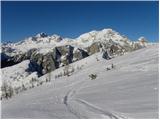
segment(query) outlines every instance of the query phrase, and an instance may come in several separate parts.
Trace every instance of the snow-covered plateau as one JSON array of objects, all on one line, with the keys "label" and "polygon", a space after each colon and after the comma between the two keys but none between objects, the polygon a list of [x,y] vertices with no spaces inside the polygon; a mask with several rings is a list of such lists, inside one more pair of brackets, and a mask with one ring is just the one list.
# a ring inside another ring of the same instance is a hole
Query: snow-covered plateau
[{"label": "snow-covered plateau", "polygon": [[60,119],[77,118],[83,118],[87,119],[90,118],[115,119],[144,118],[142,119],[151,118],[158,118],[159,115],[158,110],[159,106],[158,101],[159,88],[158,84],[159,78],[158,79],[159,70],[158,66],[159,54],[158,50],[159,46],[158,44],[148,43],[143,36],[138,41],[134,42],[116,32],[111,29],[105,29],[101,31],[93,31],[86,33],[75,39],[63,38],[57,35],[48,36],[45,32],[17,43],[12,43],[2,44],[1,57],[2,63],[1,74],[2,72],[1,107],[1,117],[4,118],[43,118],[47,119],[54,118]]}]

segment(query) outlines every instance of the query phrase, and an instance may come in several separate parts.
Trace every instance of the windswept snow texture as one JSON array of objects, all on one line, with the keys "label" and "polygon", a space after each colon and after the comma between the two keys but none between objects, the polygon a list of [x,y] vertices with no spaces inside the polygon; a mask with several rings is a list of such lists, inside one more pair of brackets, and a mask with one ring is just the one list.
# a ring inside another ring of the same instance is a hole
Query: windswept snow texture
[{"label": "windswept snow texture", "polygon": [[[19,94],[8,100],[2,100],[2,118],[158,118],[158,88],[159,90],[158,81],[158,45],[152,45],[122,56],[117,57],[107,61],[101,58],[101,53],[98,53],[81,60],[70,65],[75,67],[84,66],[80,69],[75,71],[72,75],[68,77],[66,76],[55,79],[55,75],[62,71],[63,71],[63,67],[56,70],[51,73],[52,78],[51,82],[49,82],[43,85],[23,92]],[[97,78],[92,81],[89,77],[90,74],[96,74]],[[109,67],[110,69],[113,62],[114,68],[107,71],[106,68]],[[46,79],[47,75],[45,75],[38,79]],[[99,58],[98,62],[96,58]]]}]

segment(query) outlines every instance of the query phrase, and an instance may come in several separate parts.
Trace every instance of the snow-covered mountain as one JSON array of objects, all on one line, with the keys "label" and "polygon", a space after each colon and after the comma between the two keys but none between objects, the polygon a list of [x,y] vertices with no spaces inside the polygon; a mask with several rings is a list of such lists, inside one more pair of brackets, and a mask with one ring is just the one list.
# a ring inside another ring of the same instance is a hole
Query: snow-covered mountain
[{"label": "snow-covered mountain", "polygon": [[49,36],[45,33],[42,33],[38,34],[35,36],[27,38],[25,40],[15,43],[2,44],[2,51],[6,52],[7,55],[13,56],[19,54],[25,53],[34,48],[36,48],[40,53],[44,53],[45,54],[54,48],[54,47],[67,45],[71,45],[75,46],[79,48],[80,47],[85,49],[91,45],[96,42],[105,43],[117,44],[124,47],[125,46],[132,47],[132,44],[136,43],[132,41],[131,41],[126,37],[111,29],[104,29],[100,31],[92,31],[81,35],[77,38],[73,39],[67,38],[62,38],[61,36],[55,35]]},{"label": "snow-covered mountain", "polygon": [[140,37],[137,41],[131,41],[125,36],[111,29],[104,29],[100,31],[93,31],[85,33],[74,39],[66,38],[54,34],[50,36],[45,33],[41,33],[16,43],[7,43],[1,44],[1,71],[2,75],[1,90],[0,92],[2,101],[2,118],[157,118],[158,116],[158,45],[156,44],[147,43],[147,41],[144,37]]},{"label": "snow-covered mountain", "polygon": [[[30,81],[29,76],[33,76],[35,77],[33,84],[40,86],[26,91],[29,86],[23,86],[24,92],[22,92],[18,95],[13,96],[11,99],[6,100],[2,100],[2,118],[46,118],[55,118],[59,119],[64,118],[112,118],[114,119],[119,118],[153,118],[158,118],[158,50],[158,45],[156,44],[154,45],[146,46],[146,47],[121,56],[118,56],[112,59],[108,60],[102,58],[103,52],[99,52],[89,56],[81,60],[72,63],[68,66],[61,67],[55,70],[40,77],[36,78],[36,74],[32,75],[34,69],[28,70],[30,62],[26,60],[13,66],[3,68],[2,71],[4,75],[5,80],[9,79],[24,84],[24,81]],[[29,71],[32,73],[29,74],[25,71]],[[18,75],[23,73],[23,76]],[[10,78],[11,75],[15,78]],[[46,83],[41,81],[48,81]],[[27,78],[23,79],[20,78]]]},{"label": "snow-covered mountain", "polygon": [[[2,50],[1,49],[2,64],[2,68],[8,66],[22,62],[24,60],[30,59],[34,59],[35,58],[31,58],[36,55],[39,56],[43,56],[51,53],[53,54],[55,53],[54,57],[57,57],[57,51],[57,47],[64,50],[58,50],[59,53],[61,53],[58,57],[63,57],[69,55],[67,54],[72,54],[76,56],[74,53],[78,54],[78,57],[82,57],[80,58],[71,58],[74,60],[66,60],[72,62],[88,56],[89,55],[93,54],[100,51],[102,48],[105,52],[107,50],[111,51],[115,55],[119,54],[123,54],[143,47],[146,46],[146,42],[143,37],[143,39],[136,42],[131,41],[126,37],[111,29],[104,29],[100,31],[92,31],[81,35],[77,38],[75,39],[63,38],[60,36],[56,35],[48,36],[47,34],[43,33],[38,34],[35,36],[27,38],[25,40],[15,43],[2,44],[1,46]],[[68,46],[69,48],[70,49],[66,50]],[[38,58],[41,59],[43,58]]]},{"label": "snow-covered mountain", "polygon": [[[40,33],[35,36],[27,38],[25,40],[15,43],[1,44],[1,65],[2,69],[1,69],[3,76],[3,80],[7,86],[12,86],[14,94],[22,90],[26,86],[28,86],[24,89],[28,89],[30,86],[34,86],[31,83],[36,75],[36,78],[51,72],[59,68],[80,60],[89,56],[96,53],[101,52],[103,53],[102,57],[106,59],[110,59],[116,56],[123,55],[127,53],[147,46],[147,42],[143,36],[138,41],[134,42],[130,40],[126,37],[111,29],[104,29],[100,31],[92,31],[81,35],[77,38],[73,39],[68,38],[64,38],[55,34],[50,36],[45,33]],[[34,81],[37,85],[42,83],[38,81]],[[31,78],[33,74],[33,79]],[[28,78],[30,75],[30,79]]]}]

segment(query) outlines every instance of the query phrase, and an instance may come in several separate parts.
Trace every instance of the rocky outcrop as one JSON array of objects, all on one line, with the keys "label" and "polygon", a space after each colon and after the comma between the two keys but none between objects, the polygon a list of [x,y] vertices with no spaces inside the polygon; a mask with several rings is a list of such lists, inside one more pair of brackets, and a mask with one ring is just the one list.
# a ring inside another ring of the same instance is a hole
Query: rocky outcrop
[{"label": "rocky outcrop", "polygon": [[9,59],[12,58],[4,53],[1,53],[1,68],[8,67],[6,66],[11,66],[15,64],[17,63],[12,60]]},{"label": "rocky outcrop", "polygon": [[52,52],[48,53],[44,55],[40,53],[33,53],[30,58],[31,63],[33,63],[34,67],[36,64],[37,68],[36,71],[41,74],[46,74],[48,72],[52,71],[56,69],[55,61],[53,57]]},{"label": "rocky outcrop", "polygon": [[106,59],[107,60],[111,59],[107,51],[108,50],[104,51],[103,50],[102,58]]},{"label": "rocky outcrop", "polygon": [[[88,47],[86,49],[89,55],[91,55],[95,53],[100,52],[102,49],[103,51],[103,52],[107,50],[109,51],[107,52],[111,55],[122,55],[126,52],[128,52],[133,51],[132,47],[130,45],[122,46],[113,42],[114,41],[109,41],[106,43],[100,42],[96,42],[92,44]],[[140,48],[138,45],[137,49]]]},{"label": "rocky outcrop", "polygon": [[45,54],[40,53],[37,49],[32,49],[27,52],[23,54],[19,54],[12,57],[6,56],[8,57],[4,57],[7,55],[3,54],[1,56],[3,55],[3,59],[1,63],[2,63],[2,68],[5,67],[13,65],[21,62],[28,59],[31,61],[31,65],[33,69],[34,67],[36,71],[41,75],[45,74],[58,68],[62,66],[64,66],[76,61],[77,61],[86,57],[89,56],[87,52],[85,50],[78,48],[75,49],[74,47],[70,45],[65,45],[67,46],[61,46],[53,48],[52,51]]},{"label": "rocky outcrop", "polygon": [[78,49],[74,51],[73,58],[74,61],[77,61],[89,56],[88,52],[87,52],[83,50],[78,48]]},{"label": "rocky outcrop", "polygon": [[[84,58],[88,56],[88,53],[81,49],[79,49],[75,52],[72,51],[74,51],[74,47],[69,45],[64,46],[56,47],[55,47],[52,52],[50,52],[44,55],[39,53],[32,54],[31,58],[30,58],[32,62],[37,63],[38,67],[39,65],[41,69],[39,70],[38,70],[41,74],[45,74],[58,68],[62,66],[64,66],[71,63]],[[75,57],[76,59],[76,60],[74,59]]]},{"label": "rocky outcrop", "polygon": [[23,61],[24,60],[30,59],[32,54],[38,49],[32,49],[27,52],[22,54],[18,54],[14,56],[10,56],[5,54],[6,53],[3,53],[2,51],[1,56],[3,59],[1,59],[1,68],[2,68],[14,65]]},{"label": "rocky outcrop", "polygon": [[94,43],[90,46],[86,48],[88,52],[90,55],[96,53],[100,51],[100,48],[102,48],[102,46],[100,42],[96,42]]},{"label": "rocky outcrop", "polygon": [[29,60],[30,60],[32,66],[35,67],[37,72],[42,75],[54,70],[62,66],[64,66],[76,61],[80,60],[88,56],[101,51],[103,53],[102,57],[106,59],[110,59],[110,55],[112,57],[119,55],[122,55],[127,52],[142,48],[144,46],[146,46],[146,39],[143,37],[140,38],[138,42],[132,42],[126,37],[121,35],[117,32],[111,29],[103,29],[105,30],[97,31],[92,31],[88,33],[83,34],[79,37],[75,39],[63,38],[61,36],[55,35],[49,36],[45,33],[41,33],[36,35],[37,36],[30,37],[24,40],[17,43],[12,43],[2,44],[1,63],[1,68],[14,65],[28,59]]},{"label": "rocky outcrop", "polygon": [[41,36],[43,38],[49,36],[45,33],[43,32],[38,34],[35,36],[40,38]]}]

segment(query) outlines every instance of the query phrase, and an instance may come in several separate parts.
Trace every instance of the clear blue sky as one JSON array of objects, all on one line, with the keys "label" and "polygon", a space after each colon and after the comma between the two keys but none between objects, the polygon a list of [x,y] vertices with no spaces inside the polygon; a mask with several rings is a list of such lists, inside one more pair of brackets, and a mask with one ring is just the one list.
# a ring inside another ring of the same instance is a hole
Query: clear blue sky
[{"label": "clear blue sky", "polygon": [[2,22],[2,35],[2,42],[10,41],[15,42],[23,39],[30,36],[33,36],[38,33],[44,32],[50,35],[54,34],[58,34],[64,37],[77,38],[80,34],[94,30],[100,30],[104,28],[111,28],[122,34],[126,35],[132,40],[136,40],[141,36],[145,36],[149,40],[156,42],[158,42],[158,34],[159,36],[158,28],[159,24],[158,15],[158,1],[135,2],[137,1],[129,2],[107,2],[109,1],[103,2],[60,2],[37,2],[29,1],[27,2],[2,2]]}]

